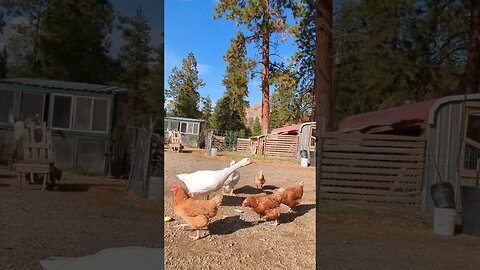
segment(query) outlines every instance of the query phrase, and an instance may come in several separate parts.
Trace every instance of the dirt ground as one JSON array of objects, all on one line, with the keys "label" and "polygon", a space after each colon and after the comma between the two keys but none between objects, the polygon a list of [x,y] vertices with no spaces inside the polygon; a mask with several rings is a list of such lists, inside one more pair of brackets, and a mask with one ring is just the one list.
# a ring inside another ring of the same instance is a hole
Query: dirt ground
[{"label": "dirt ground", "polygon": [[457,216],[456,236],[450,237],[434,235],[432,227],[433,218],[424,212],[406,209],[405,207],[383,206],[368,204],[324,201],[319,204],[320,221],[317,225],[319,236],[317,261],[321,269],[463,269],[480,269],[480,237],[461,234],[461,216]]},{"label": "dirt ground", "polygon": [[68,257],[74,257],[92,254],[106,248],[128,246],[161,247],[161,233],[163,204],[157,202],[142,200],[125,192],[125,180],[120,180],[98,177],[81,176],[65,173],[57,191],[48,191],[42,192],[39,185],[33,185],[23,184],[24,190],[17,190],[16,180],[3,166],[0,170],[0,269],[31,270],[41,269],[39,261],[53,256]]},{"label": "dirt ground", "polygon": [[[225,197],[216,217],[212,221],[209,226],[210,236],[194,241],[189,236],[195,233],[184,229],[177,230],[173,227],[184,222],[179,219],[165,224],[165,269],[315,269],[315,168],[303,168],[294,162],[257,160],[257,163],[240,168],[241,179],[235,190],[237,197]],[[270,226],[268,222],[253,225],[252,222],[258,219],[257,215],[249,209],[240,207],[246,195],[255,194],[257,190],[253,187],[253,177],[259,170],[263,170],[266,180],[265,190],[269,192],[278,187],[290,187],[301,181],[305,181],[303,203],[297,208],[297,213],[287,214],[288,208],[283,208],[278,227]],[[220,156],[207,158],[196,152],[190,153],[175,153],[168,151],[165,157],[165,213],[175,218],[172,208],[172,194],[170,187],[179,173],[187,173],[203,169],[217,170],[228,166],[232,157],[224,157]],[[244,211],[239,213],[235,209]],[[242,159],[238,157],[236,161]]]}]

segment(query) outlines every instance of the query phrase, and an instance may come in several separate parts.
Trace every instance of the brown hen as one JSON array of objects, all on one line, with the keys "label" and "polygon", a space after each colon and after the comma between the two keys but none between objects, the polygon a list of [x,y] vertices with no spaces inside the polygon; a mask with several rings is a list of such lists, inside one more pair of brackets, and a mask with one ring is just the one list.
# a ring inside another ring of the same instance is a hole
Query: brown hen
[{"label": "brown hen", "polygon": [[257,189],[262,188],[263,190],[263,185],[264,185],[266,181],[262,170],[260,170],[254,177],[254,183]]},{"label": "brown hen", "polygon": [[281,203],[288,206],[290,208],[289,212],[292,212],[292,208],[297,205],[300,204],[302,196],[303,196],[303,186],[304,182],[303,181],[299,183],[294,187],[292,188],[285,189]]},{"label": "brown hen", "polygon": [[172,190],[174,194],[173,199],[173,209],[174,213],[182,218],[187,223],[178,226],[184,226],[188,225],[192,229],[197,231],[197,235],[195,237],[189,236],[195,240],[200,239],[199,230],[208,230],[207,226],[211,218],[212,218],[217,214],[217,210],[222,200],[222,196],[218,195],[209,200],[198,199],[190,197],[184,187],[182,187],[180,183],[177,182],[172,185]]},{"label": "brown hen", "polygon": [[278,226],[278,219],[280,216],[280,206],[282,199],[284,195],[285,189],[281,188],[274,193],[269,195],[247,196],[245,200],[241,203],[243,207],[249,207],[262,218],[264,218],[267,220],[275,220],[275,223],[272,225]]}]

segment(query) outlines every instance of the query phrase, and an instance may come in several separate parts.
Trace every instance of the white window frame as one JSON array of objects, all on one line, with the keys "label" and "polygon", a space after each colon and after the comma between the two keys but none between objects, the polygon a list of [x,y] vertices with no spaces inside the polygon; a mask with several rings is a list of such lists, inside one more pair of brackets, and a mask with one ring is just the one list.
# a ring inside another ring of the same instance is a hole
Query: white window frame
[{"label": "white window frame", "polygon": [[[16,109],[15,105],[18,98],[16,92],[14,90],[0,89],[0,91],[10,91],[13,95],[13,100],[12,105],[13,105],[11,109],[13,110],[12,115],[15,117],[17,113],[16,114]],[[11,124],[8,121],[8,120],[10,117],[10,115],[7,115],[7,122],[0,122],[0,123],[5,124]]]},{"label": "white window frame", "polygon": [[[92,97],[93,101],[92,102],[91,121],[91,125],[90,130],[89,132],[96,133],[100,133],[104,134],[109,133],[110,127],[110,123],[111,103],[111,99],[107,98],[96,97]],[[106,121],[105,124],[106,130],[104,131],[93,130],[93,124],[94,106],[96,98],[98,100],[105,100],[107,103]]]},{"label": "white window frame", "polygon": [[[179,131],[184,134],[195,135],[199,135],[200,131],[200,123],[195,122],[179,121]],[[198,132],[196,133],[193,131],[195,130],[194,126],[192,128],[192,132],[188,132],[188,128],[190,125],[194,125],[198,125]],[[185,132],[182,132],[181,129],[181,124],[184,123],[187,125],[186,128]]]},{"label": "white window frame", "polygon": [[[49,111],[49,120],[50,124],[49,125],[51,129],[58,130],[72,130],[73,126],[73,117],[75,104],[75,100],[74,95],[53,93],[51,96],[50,104],[51,104]],[[69,124],[69,128],[54,127],[53,124],[54,111],[55,101],[55,97],[58,96],[70,97],[72,102],[71,101],[70,115]]]},{"label": "white window frame", "polygon": [[[109,98],[105,98],[86,96],[75,96],[74,113],[72,124],[72,131],[81,132],[95,133],[104,134],[108,133],[110,128],[109,124],[110,124],[111,101]],[[78,130],[74,128],[74,124],[76,119],[76,110],[77,100],[78,98],[89,99],[91,100],[90,117],[90,121],[88,130]],[[106,124],[106,130],[104,131],[93,130],[94,108],[95,99],[104,100],[107,102],[107,111]]]},{"label": "white window frame", "polygon": [[[20,97],[19,108],[19,113],[21,116],[22,110],[22,105],[23,97],[24,93],[38,95],[42,95],[43,99],[42,100],[42,108],[40,118],[41,121],[44,121],[45,103],[47,94],[46,93],[29,91],[21,91]],[[24,118],[23,120],[25,120]]]}]

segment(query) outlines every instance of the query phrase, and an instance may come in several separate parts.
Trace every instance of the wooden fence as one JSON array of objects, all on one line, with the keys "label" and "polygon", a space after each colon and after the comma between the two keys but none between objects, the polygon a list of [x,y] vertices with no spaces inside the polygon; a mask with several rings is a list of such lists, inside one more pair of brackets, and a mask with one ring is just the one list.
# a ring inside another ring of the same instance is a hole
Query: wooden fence
[{"label": "wooden fence", "polygon": [[422,196],[422,186],[425,151],[425,138],[391,135],[365,134],[341,134],[327,133],[323,139],[321,158],[321,168],[320,199],[353,200],[421,206]]},{"label": "wooden fence", "polygon": [[251,140],[249,139],[238,138],[237,140],[236,147],[236,151],[246,152],[250,152]]},{"label": "wooden fence", "polygon": [[259,141],[259,148],[263,148],[261,154],[268,156],[291,157],[295,158],[297,156],[298,140],[298,135],[277,135],[269,134]]}]

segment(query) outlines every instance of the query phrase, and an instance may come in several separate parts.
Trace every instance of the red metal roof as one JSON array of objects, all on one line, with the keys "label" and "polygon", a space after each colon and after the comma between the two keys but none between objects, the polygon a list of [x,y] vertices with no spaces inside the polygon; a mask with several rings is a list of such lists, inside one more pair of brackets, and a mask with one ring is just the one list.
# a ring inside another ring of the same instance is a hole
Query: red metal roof
[{"label": "red metal roof", "polygon": [[282,127],[281,128],[273,129],[271,132],[271,134],[282,134],[296,132],[298,133],[300,126],[301,128],[302,123],[301,123],[293,125]]},{"label": "red metal roof", "polygon": [[344,118],[338,125],[338,130],[347,129],[356,129],[374,126],[392,125],[400,122],[407,121],[411,122],[416,121],[422,123],[427,121],[430,108],[434,104],[437,99],[433,99],[431,100],[409,104],[382,110],[359,114]]}]

